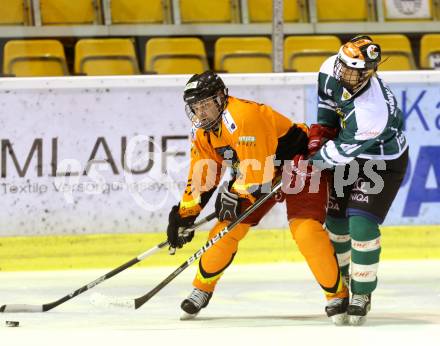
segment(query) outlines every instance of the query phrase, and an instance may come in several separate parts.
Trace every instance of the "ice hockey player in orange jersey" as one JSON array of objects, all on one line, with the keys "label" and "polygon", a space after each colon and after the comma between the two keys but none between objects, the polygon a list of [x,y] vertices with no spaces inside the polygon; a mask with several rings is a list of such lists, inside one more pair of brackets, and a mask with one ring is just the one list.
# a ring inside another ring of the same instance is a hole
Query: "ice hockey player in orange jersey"
[{"label": "ice hockey player in orange jersey", "polygon": [[[187,187],[179,204],[173,207],[169,215],[167,235],[172,252],[193,239],[193,232],[183,232],[184,228],[191,226],[218,186],[226,167],[231,167],[232,178],[228,185],[219,187],[215,205],[218,221],[208,235],[212,238],[264,193],[269,192],[274,180],[281,176],[283,166],[287,168],[294,156],[307,155],[308,129],[305,124],[294,124],[286,117],[266,105],[229,96],[228,91],[220,76],[210,71],[191,76],[184,89],[186,112],[192,123],[191,161]],[[283,194],[269,200],[200,257],[198,272],[193,282],[194,289],[187,299],[182,302],[181,307],[184,311],[183,319],[193,318],[209,303],[217,283],[224,271],[232,262],[237,251],[240,240],[244,238],[250,227],[258,224],[262,217],[279,201],[286,203],[290,232],[319,284],[323,289],[328,302],[326,308],[327,315],[338,325],[346,312],[332,309],[335,299],[348,304],[348,291],[341,277],[333,247],[323,226],[328,199],[328,177],[323,173],[314,192],[309,179],[296,179],[295,175],[291,175]],[[302,184],[303,189],[295,189],[295,184]]]}]

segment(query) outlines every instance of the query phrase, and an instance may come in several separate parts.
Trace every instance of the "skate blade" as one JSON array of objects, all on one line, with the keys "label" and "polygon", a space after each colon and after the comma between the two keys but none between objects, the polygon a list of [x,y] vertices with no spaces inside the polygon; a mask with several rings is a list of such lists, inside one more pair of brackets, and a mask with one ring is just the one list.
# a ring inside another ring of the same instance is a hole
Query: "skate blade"
[{"label": "skate blade", "polygon": [[191,314],[185,312],[180,316],[180,320],[182,321],[191,320],[193,320],[198,314],[199,313]]},{"label": "skate blade", "polygon": [[331,319],[334,325],[339,326],[347,325],[348,321],[347,313],[341,313],[343,314],[339,314],[332,316],[331,315]]},{"label": "skate blade", "polygon": [[360,316],[350,315],[348,319],[349,325],[354,326],[359,326],[363,325],[366,321],[366,316]]}]

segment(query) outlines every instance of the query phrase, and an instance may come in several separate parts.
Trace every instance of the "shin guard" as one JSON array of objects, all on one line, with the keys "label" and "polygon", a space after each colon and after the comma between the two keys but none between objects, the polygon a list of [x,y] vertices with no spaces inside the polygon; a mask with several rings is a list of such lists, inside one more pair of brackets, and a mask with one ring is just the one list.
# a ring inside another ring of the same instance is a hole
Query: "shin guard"
[{"label": "shin guard", "polygon": [[305,258],[313,274],[318,282],[325,292],[326,298],[331,299],[337,297],[348,297],[348,291],[341,277],[334,249],[330,241],[327,233],[318,221],[311,219],[296,219],[290,222],[290,229],[293,237],[297,244],[300,251]]},{"label": "shin guard", "polygon": [[[198,271],[193,282],[193,286],[205,292],[213,292],[216,284],[222,275],[224,271],[232,262],[238,248],[239,241],[244,238],[248,231],[250,226],[246,224],[239,224],[234,229],[202,255],[200,259]],[[210,239],[227,226],[228,222],[218,222],[211,231],[208,238]]]},{"label": "shin guard", "polygon": [[351,263],[352,267],[351,274],[351,290],[354,294],[367,295],[371,293],[377,286],[377,273],[381,248],[380,241],[380,232],[378,226],[378,224],[371,219],[363,216],[349,216],[349,226],[352,239],[352,256]]},{"label": "shin guard", "polygon": [[348,218],[338,218],[327,216],[325,224],[327,230],[331,241],[334,247],[337,257],[341,273],[343,277],[349,277],[349,267],[351,256],[351,238],[349,232],[349,225]]}]

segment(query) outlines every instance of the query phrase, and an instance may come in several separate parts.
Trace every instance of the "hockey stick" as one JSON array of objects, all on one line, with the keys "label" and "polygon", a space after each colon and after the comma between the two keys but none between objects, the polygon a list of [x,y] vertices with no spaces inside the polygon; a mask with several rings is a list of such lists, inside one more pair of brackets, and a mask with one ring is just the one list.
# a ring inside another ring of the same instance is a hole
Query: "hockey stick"
[{"label": "hockey stick", "polygon": [[105,305],[110,306],[139,309],[139,308],[148,301],[182,272],[198,259],[210,248],[250,215],[277,192],[282,187],[282,181],[280,181],[272,188],[271,192],[261,197],[236,219],[227,226],[214,237],[209,240],[206,244],[195,253],[166,278],[149,292],[135,299],[129,298],[114,298],[102,296],[101,303],[105,303]]},{"label": "hockey stick", "polygon": [[[165,240],[157,245],[118,267],[89,283],[81,287],[69,294],[53,302],[41,305],[17,304],[0,305],[0,313],[9,312],[45,312],[50,310],[79,295],[114,276],[148,257],[167,245],[169,243]],[[215,218],[215,211],[188,228],[189,231],[199,227]]]}]

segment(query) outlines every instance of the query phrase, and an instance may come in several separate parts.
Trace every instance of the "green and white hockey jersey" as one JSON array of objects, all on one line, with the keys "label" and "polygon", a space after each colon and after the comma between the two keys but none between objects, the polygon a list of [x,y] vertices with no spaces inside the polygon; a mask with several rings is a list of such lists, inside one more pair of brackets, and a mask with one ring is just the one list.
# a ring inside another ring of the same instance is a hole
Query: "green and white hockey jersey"
[{"label": "green and white hockey jersey", "polygon": [[337,138],[326,143],[310,160],[322,160],[327,164],[333,166],[347,164],[355,158],[391,160],[397,158],[404,152],[408,145],[406,138],[402,131],[403,123],[403,116],[391,91],[376,75],[371,78],[366,86],[356,94],[352,95],[335,79],[333,71],[336,55],[327,59],[321,67],[318,78],[318,123],[330,127],[341,129]]}]

